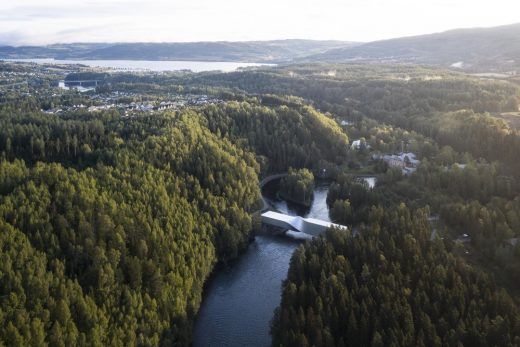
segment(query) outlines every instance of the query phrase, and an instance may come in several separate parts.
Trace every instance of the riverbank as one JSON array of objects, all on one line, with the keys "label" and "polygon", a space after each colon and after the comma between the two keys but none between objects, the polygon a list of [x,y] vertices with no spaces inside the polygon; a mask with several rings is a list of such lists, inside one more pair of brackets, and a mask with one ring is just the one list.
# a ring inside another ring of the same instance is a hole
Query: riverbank
[{"label": "riverbank", "polygon": [[303,201],[295,199],[294,199],[286,194],[284,194],[281,192],[279,192],[278,195],[279,198],[293,204],[299,205],[303,207],[308,208],[312,205],[313,199],[313,195],[309,201]]},{"label": "riverbank", "polygon": [[[253,240],[238,258],[226,266],[217,266],[205,285],[203,300],[195,322],[193,343],[194,347],[211,346],[271,346],[270,323],[275,309],[281,302],[282,283],[286,279],[292,253],[309,237],[295,232],[288,232],[279,236],[263,232],[256,232]],[[262,196],[272,208],[284,213],[306,217],[317,218],[330,221],[326,198],[329,184],[319,184],[315,187],[313,203],[309,208],[301,208],[276,196],[277,182],[269,182],[262,191]]]},{"label": "riverbank", "polygon": [[237,261],[230,266],[221,269],[211,278],[206,289],[203,301],[198,314],[194,329],[193,347],[214,346],[271,346],[270,323],[274,310],[280,304],[281,285],[287,274],[291,257],[294,251],[303,241],[263,233],[257,235],[244,254],[239,257]]}]

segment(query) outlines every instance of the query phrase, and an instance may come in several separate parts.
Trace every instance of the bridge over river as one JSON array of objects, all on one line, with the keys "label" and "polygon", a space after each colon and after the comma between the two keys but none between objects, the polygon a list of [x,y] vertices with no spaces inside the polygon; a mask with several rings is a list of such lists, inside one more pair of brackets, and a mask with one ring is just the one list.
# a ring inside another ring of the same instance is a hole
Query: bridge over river
[{"label": "bridge over river", "polygon": [[[342,225],[336,224],[329,221],[313,218],[307,218],[281,213],[274,208],[262,195],[263,205],[261,212],[261,219],[263,224],[280,229],[293,231],[315,236],[322,234],[326,230],[331,227],[336,227],[342,229],[347,229],[347,227]],[[269,182],[286,177],[289,174],[285,172],[283,173],[279,173],[273,174],[262,179],[259,183],[261,189]]]},{"label": "bridge over river", "polygon": [[262,214],[262,223],[282,229],[305,233],[313,236],[317,236],[321,234],[329,228],[334,227],[347,230],[346,226],[341,225],[317,219],[313,218],[304,218],[300,216],[293,216],[273,211],[269,211]]}]

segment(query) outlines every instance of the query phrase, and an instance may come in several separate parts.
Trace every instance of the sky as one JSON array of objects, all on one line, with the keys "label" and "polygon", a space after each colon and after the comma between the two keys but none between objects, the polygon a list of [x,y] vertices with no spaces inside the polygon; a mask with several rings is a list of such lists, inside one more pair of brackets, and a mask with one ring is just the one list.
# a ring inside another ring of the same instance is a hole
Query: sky
[{"label": "sky", "polygon": [[0,45],[40,45],[56,43],[85,42],[164,42],[264,40],[293,38],[356,41],[366,42],[390,38],[438,32],[461,27],[487,27],[520,22],[520,0],[261,0],[148,0],[144,1],[130,0],[0,0]]}]

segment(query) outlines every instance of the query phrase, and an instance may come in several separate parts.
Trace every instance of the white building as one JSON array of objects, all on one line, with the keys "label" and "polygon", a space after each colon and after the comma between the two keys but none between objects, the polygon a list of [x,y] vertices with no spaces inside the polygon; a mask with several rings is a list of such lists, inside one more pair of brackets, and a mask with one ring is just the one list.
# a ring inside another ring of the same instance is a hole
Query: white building
[{"label": "white building", "polygon": [[370,149],[370,145],[368,145],[364,139],[361,139],[353,141],[350,147],[351,150]]}]

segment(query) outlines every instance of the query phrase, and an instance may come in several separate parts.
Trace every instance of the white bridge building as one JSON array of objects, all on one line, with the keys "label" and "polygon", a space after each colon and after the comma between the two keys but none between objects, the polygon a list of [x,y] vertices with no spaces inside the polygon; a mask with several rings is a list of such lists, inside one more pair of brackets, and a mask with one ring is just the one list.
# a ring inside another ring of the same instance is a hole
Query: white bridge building
[{"label": "white bridge building", "polygon": [[298,216],[293,216],[271,211],[269,211],[262,214],[262,223],[279,228],[300,232],[314,236],[317,236],[321,234],[330,227],[334,227],[347,230],[346,226],[341,225],[313,218],[305,218]]}]

